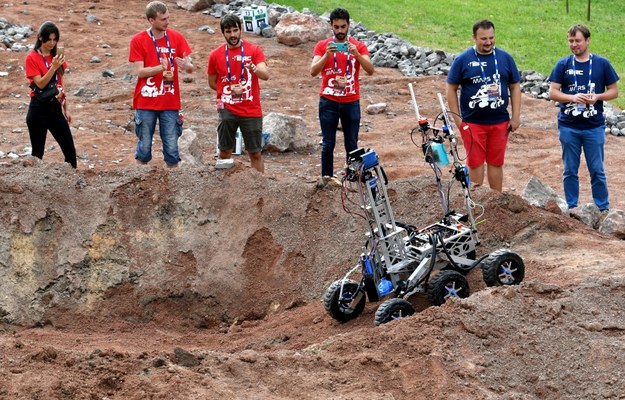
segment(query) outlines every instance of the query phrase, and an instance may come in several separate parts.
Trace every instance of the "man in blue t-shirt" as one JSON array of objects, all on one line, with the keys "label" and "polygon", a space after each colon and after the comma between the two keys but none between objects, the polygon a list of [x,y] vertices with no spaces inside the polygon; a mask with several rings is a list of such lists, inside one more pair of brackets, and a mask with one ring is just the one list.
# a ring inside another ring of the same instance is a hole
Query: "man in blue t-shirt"
[{"label": "man in blue t-shirt", "polygon": [[[467,155],[467,165],[472,186],[479,186],[483,184],[485,172],[484,163],[487,164],[486,174],[490,188],[499,191],[503,191],[503,166],[508,137],[508,133],[516,131],[520,124],[521,91],[519,71],[511,55],[499,48],[495,49],[495,26],[490,20],[480,20],[473,25],[473,36],[474,46],[466,50],[455,58],[447,78],[447,98],[449,107],[456,125],[460,130]],[[508,112],[508,103],[511,105],[512,119]],[[458,100],[458,89],[461,95]]]},{"label": "man in blue t-shirt", "polygon": [[577,207],[579,198],[579,180],[578,173],[582,148],[590,175],[592,195],[596,206],[603,212],[609,210],[608,189],[604,168],[605,122],[603,114],[603,102],[617,98],[618,94],[617,82],[619,78],[613,67],[607,59],[589,52],[590,32],[586,26],[576,25],[568,29],[567,36],[571,55],[560,59],[555,66],[549,78],[550,82],[549,96],[551,100],[558,102],[560,107],[558,118],[559,139],[561,143],[563,164],[563,184],[566,202],[570,210]]}]

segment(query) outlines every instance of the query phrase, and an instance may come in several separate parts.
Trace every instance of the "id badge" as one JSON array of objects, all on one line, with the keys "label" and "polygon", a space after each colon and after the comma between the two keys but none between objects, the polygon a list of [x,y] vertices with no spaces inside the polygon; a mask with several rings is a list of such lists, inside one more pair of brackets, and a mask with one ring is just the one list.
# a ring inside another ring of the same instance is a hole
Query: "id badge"
[{"label": "id badge", "polygon": [[174,71],[170,71],[168,70],[163,72],[163,83],[165,87],[169,88],[173,87],[173,82],[174,84],[173,77],[174,79],[173,72]]},{"label": "id badge", "polygon": [[233,100],[236,100],[241,101],[242,97],[242,90],[243,92],[242,85],[240,84],[232,84],[231,87],[231,91]]},{"label": "id badge", "polygon": [[345,90],[346,84],[346,77],[344,76],[336,76],[335,79],[334,89],[341,92]]},{"label": "id badge", "polygon": [[499,85],[497,84],[492,84],[487,86],[487,93],[489,101],[496,101],[500,96]]}]

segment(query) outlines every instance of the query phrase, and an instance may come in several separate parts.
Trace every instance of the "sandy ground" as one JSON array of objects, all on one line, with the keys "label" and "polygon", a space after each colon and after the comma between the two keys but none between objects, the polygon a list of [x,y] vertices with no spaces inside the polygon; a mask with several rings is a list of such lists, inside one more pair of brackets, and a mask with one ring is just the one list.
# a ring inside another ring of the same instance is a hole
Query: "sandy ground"
[{"label": "sandy ground", "polygon": [[[172,296],[147,303],[138,288],[127,283],[112,287],[97,298],[89,311],[50,305],[36,323],[0,324],[0,399],[417,399],[620,399],[625,391],[623,375],[625,318],[622,299],[625,289],[622,241],[600,234],[571,218],[528,206],[519,196],[532,175],[561,193],[561,161],[555,121],[557,109],[549,102],[523,97],[521,129],[510,137],[503,195],[482,189],[472,194],[485,210],[479,226],[482,242],[479,254],[511,246],[526,262],[526,280],[518,287],[487,288],[478,270],[467,275],[473,296],[431,308],[424,299],[415,298],[416,315],[375,328],[372,323],[377,304],[368,303],[361,317],[342,325],[326,314],[321,301],[328,285],[347,271],[360,254],[365,224],[344,214],[338,185],[317,191],[319,147],[295,152],[265,154],[266,173],[263,177],[251,169],[246,156],[236,158],[235,168],[223,174],[213,169],[216,121],[213,93],[206,82],[206,57],[224,38],[197,30],[205,24],[218,31],[218,21],[203,14],[183,11],[170,4],[172,27],[184,33],[193,49],[196,70],[182,86],[187,164],[172,172],[162,167],[158,149],[152,167],[134,165],[131,97],[134,84],[127,59],[130,36],[147,26],[143,16],[144,1],[61,1],[52,9],[34,2],[3,4],[2,15],[13,22],[37,27],[46,19],[58,22],[71,70],[66,79],[74,121],[72,127],[80,161],[77,172],[62,165],[62,156],[51,136],[43,162],[1,160],[2,221],[7,242],[19,236],[16,225],[36,227],[46,207],[66,218],[74,207],[110,201],[108,213],[148,225],[151,217],[138,215],[137,201],[158,204],[167,196],[205,197],[203,206],[209,222],[229,218],[225,239],[206,239],[219,248],[228,247],[245,277],[236,292],[217,291],[223,297],[187,298],[184,291],[206,277],[201,269],[229,261],[222,250],[205,267],[181,257],[164,273],[140,278],[159,285]],[[440,214],[431,171],[408,133],[417,125],[407,85],[413,81],[421,113],[433,121],[440,110],[435,95],[444,92],[444,78],[407,78],[395,70],[378,68],[374,76],[362,78],[362,105],[387,102],[387,113],[363,116],[360,144],[377,152],[390,180],[389,189],[397,218],[423,227]],[[263,112],[279,112],[304,118],[310,139],[317,142],[318,79],[308,74],[313,44],[290,48],[250,34],[246,38],[264,47],[272,79],[262,85]],[[0,151],[22,153],[29,144],[26,124],[27,88],[23,74],[24,53],[0,52],[2,68],[9,71],[0,88]],[[606,167],[613,209],[625,209],[622,138],[607,136]],[[581,171],[582,203],[591,201],[587,176]],[[89,222],[85,211],[63,224],[81,226]],[[75,238],[59,235],[53,239],[61,247]],[[160,254],[157,248],[133,249],[138,254]],[[114,78],[102,78],[104,68],[115,72]],[[85,21],[89,13],[98,17],[98,24]],[[93,206],[94,219],[107,213]],[[89,62],[94,55],[102,58],[102,63]],[[452,200],[461,207],[459,192]],[[228,279],[226,271],[214,279]],[[218,306],[222,317],[211,314]],[[345,155],[338,147],[336,160]]]}]

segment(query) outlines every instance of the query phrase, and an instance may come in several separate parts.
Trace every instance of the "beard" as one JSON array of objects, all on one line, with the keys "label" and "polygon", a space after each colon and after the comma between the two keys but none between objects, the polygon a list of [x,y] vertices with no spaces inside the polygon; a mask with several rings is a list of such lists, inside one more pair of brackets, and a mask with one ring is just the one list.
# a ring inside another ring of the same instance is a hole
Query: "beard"
[{"label": "beard", "polygon": [[240,37],[232,37],[227,39],[229,45],[233,46],[237,46],[238,45],[240,41]]},{"label": "beard", "polygon": [[335,38],[339,40],[340,41],[341,41],[345,40],[346,36],[346,34],[344,33],[335,33]]}]

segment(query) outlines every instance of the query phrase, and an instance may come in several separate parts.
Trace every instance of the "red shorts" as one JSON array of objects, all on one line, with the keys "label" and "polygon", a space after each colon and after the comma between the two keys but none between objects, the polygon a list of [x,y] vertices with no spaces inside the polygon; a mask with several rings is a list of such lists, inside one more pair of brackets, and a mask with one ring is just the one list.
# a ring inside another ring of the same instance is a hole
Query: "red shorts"
[{"label": "red shorts", "polygon": [[466,165],[471,168],[480,167],[485,162],[490,165],[497,166],[503,166],[508,137],[508,133],[507,129],[509,121],[496,124],[479,124],[464,122],[460,125],[460,130],[467,156]]}]

